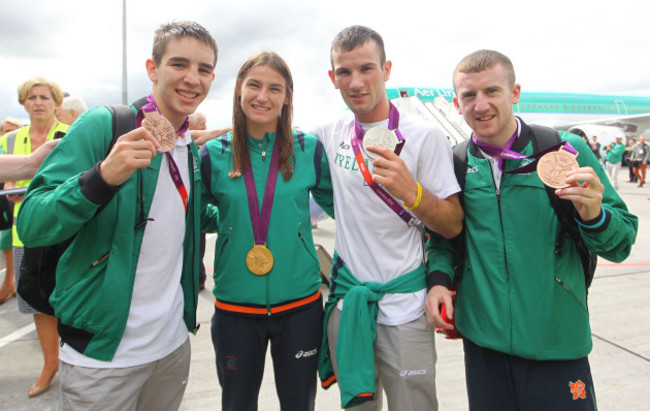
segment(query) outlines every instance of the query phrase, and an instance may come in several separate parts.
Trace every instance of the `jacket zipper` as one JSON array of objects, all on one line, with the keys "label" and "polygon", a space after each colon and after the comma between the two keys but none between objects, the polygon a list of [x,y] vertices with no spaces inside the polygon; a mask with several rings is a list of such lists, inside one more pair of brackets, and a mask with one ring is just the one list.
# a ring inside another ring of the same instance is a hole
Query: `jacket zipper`
[{"label": "jacket zipper", "polygon": [[272,315],[270,301],[270,291],[269,276],[268,274],[264,276],[266,280],[266,297],[267,315],[270,317]]},{"label": "jacket zipper", "polygon": [[493,183],[495,190],[498,210],[499,214],[499,218],[500,226],[502,234],[503,241],[502,245],[507,279],[508,285],[508,301],[510,302],[509,306],[510,326],[510,338],[511,352],[513,349],[513,328],[512,307],[511,303],[512,299],[511,294],[510,275],[509,271],[507,255],[507,251],[505,241],[505,233],[503,225],[503,218],[501,204],[501,194],[500,187],[498,187],[496,182],[494,179],[494,174],[492,171],[492,164],[488,159],[488,163],[490,166]]},{"label": "jacket zipper", "polygon": [[584,308],[585,304],[582,301],[559,277],[555,276],[555,281],[569,292],[573,298],[575,298]]},{"label": "jacket zipper", "polygon": [[[108,257],[110,253],[110,252],[111,251],[107,252],[102,256],[90,264],[86,270],[86,273],[84,273],[84,277],[90,269],[94,268]],[[70,288],[81,280],[81,278],[80,278],[76,281],[75,281],[69,285],[66,289],[66,291],[70,289]]]}]

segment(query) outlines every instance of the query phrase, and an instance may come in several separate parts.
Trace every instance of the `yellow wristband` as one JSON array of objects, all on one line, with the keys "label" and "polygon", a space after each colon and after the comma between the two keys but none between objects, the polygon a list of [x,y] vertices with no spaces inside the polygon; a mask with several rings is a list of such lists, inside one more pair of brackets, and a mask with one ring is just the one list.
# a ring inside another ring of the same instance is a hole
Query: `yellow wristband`
[{"label": "yellow wristband", "polygon": [[415,203],[411,206],[405,205],[407,204],[403,202],[404,207],[409,210],[413,210],[419,206],[422,198],[422,194],[423,190],[421,184],[417,182],[417,186],[418,190],[416,199]]}]

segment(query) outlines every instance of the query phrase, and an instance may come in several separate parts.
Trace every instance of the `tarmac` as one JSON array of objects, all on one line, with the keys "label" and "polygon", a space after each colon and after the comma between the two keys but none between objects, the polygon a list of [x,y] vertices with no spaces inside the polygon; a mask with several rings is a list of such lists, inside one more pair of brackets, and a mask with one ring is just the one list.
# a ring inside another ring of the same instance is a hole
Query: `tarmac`
[{"label": "tarmac", "polygon": [[[589,304],[594,345],[589,357],[600,410],[650,410],[650,294],[650,186],[639,188],[637,184],[627,183],[627,168],[622,168],[619,192],[631,211],[638,216],[640,221],[637,241],[626,261],[619,264],[600,259],[594,281],[589,292]],[[51,390],[38,397],[29,400],[27,390],[38,377],[42,366],[42,356],[32,317],[18,313],[16,298],[0,306],[0,410],[59,410],[59,375],[53,379]],[[210,333],[210,322],[215,302],[210,291],[212,283],[209,278],[205,290],[201,292],[197,318],[202,326],[196,335],[191,335],[192,359],[190,375],[181,410],[220,410],[221,391],[217,379]],[[459,340],[448,340],[437,334],[436,345],[438,354],[436,384],[440,410],[467,410],[462,345]],[[259,396],[259,411],[280,411],[275,388],[271,358],[267,355],[265,374]],[[320,222],[314,232],[315,243],[320,244],[332,254],[335,230],[333,220],[328,219]],[[327,390],[317,389],[316,410],[340,410],[338,385]],[[215,235],[209,235],[205,259],[206,267],[212,266]],[[4,268],[0,273],[0,278],[4,278]]]}]

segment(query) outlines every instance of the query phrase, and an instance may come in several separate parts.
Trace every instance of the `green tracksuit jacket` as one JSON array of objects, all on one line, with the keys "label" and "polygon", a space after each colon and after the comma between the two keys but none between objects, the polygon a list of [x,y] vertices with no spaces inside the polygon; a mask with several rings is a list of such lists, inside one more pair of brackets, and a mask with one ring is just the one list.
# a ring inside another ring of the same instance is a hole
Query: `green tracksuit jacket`
[{"label": "green tracksuit jacket", "polygon": [[[561,227],[558,219],[551,206],[543,184],[535,172],[527,174],[503,174],[500,189],[495,187],[490,165],[474,144],[470,142],[464,195],[466,248],[464,272],[457,291],[456,326],[463,336],[480,346],[524,358],[538,360],[564,360],[582,358],[590,352],[592,344],[583,270],[573,241],[565,237],[560,256],[554,253],[556,236]],[[611,186],[598,161],[584,141],[576,136],[569,136],[568,140],[580,153],[577,159],[581,166],[591,166],[597,173],[605,187],[602,204],[603,215],[593,221],[583,223],[596,227],[580,231],[589,250],[610,261],[619,262],[627,257],[636,238],[638,219],[627,211],[626,205]],[[456,250],[452,242],[433,234],[428,244],[429,284],[450,286]],[[530,156],[533,152],[529,127],[522,123],[522,130],[513,150]],[[510,170],[530,160],[506,160],[504,168]]]},{"label": "green tracksuit jacket", "polygon": [[[274,266],[267,275],[255,275],[246,267],[246,255],[255,244],[244,177],[230,178],[228,174],[232,170],[231,133],[209,142],[201,149],[203,189],[203,196],[206,201],[215,204],[219,211],[219,232],[215,249],[214,274],[215,285],[213,290],[217,308],[241,315],[265,316],[289,312],[315,301],[320,295],[320,269],[313,241],[309,209],[309,191],[313,193],[315,199],[328,214],[333,215],[332,187],[327,160],[322,145],[313,135],[294,132],[293,145],[295,165],[293,177],[286,182],[279,172],[271,212],[266,244],[274,258]],[[267,133],[263,140],[259,141],[249,137],[250,156],[260,210],[262,205],[276,133]]]},{"label": "green tracksuit jacket", "polygon": [[[123,185],[116,189],[106,184],[99,174],[99,162],[105,158],[112,138],[112,118],[108,109],[100,107],[89,110],[77,119],[64,138],[46,159],[31,183],[18,218],[18,232],[25,245],[31,247],[55,244],[77,235],[57,265],[56,288],[49,299],[59,323],[61,340],[89,357],[105,361],[112,359],[123,336],[129,312],[136,270],[144,228],[134,228],[141,220],[140,210],[148,215],[157,181],[162,155],[158,153],[148,168],[135,172]],[[186,225],[181,283],[184,296],[184,320],[189,332],[197,330],[196,311],[198,299],[200,188],[200,163],[196,146],[192,142],[188,149],[192,156],[189,162],[191,184]]]}]

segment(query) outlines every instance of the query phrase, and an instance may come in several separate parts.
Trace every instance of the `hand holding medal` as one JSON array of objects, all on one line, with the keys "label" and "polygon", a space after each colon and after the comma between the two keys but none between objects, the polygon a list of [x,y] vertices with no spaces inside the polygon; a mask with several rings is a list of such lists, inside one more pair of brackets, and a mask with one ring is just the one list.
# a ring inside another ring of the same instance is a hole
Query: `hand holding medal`
[{"label": "hand holding medal", "polygon": [[163,116],[156,111],[144,113],[145,117],[141,125],[154,136],[159,143],[160,146],[158,150],[160,152],[168,152],[175,146],[177,137],[176,131],[171,123]]}]

